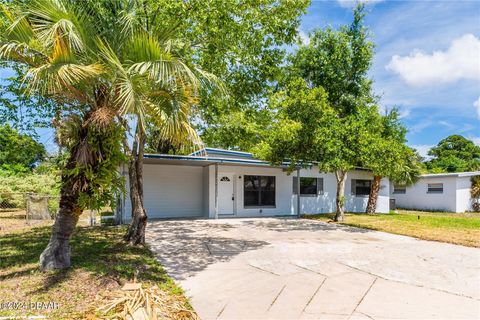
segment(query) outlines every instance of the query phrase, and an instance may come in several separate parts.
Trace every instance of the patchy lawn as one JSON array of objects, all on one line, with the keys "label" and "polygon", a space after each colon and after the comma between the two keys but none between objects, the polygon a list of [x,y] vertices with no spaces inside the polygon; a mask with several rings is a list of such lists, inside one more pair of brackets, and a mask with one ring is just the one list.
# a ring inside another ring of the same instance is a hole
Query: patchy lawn
[{"label": "patchy lawn", "polygon": [[[47,226],[28,229],[22,228],[12,232],[0,234],[0,316],[46,315],[52,319],[97,319],[100,315],[96,309],[109,301],[112,294],[117,293],[124,282],[131,282],[135,277],[146,289],[157,285],[168,304],[176,306],[168,309],[169,315],[165,318],[178,319],[196,318],[181,290],[167,274],[148,248],[127,246],[122,241],[125,227],[78,227],[72,241],[72,266],[69,270],[42,273],[38,269],[38,260],[40,254],[47,244],[51,229]],[[4,304],[8,302],[29,302],[58,303],[58,309],[38,310],[7,310]]]},{"label": "patchy lawn", "polygon": [[[346,214],[345,220],[342,224],[358,227],[415,237],[420,239],[444,242],[474,247],[480,247],[480,213],[450,213],[434,212],[412,211],[404,211],[402,210],[398,213],[370,215],[364,214]],[[333,215],[306,215],[305,218],[318,220],[332,222]]]}]

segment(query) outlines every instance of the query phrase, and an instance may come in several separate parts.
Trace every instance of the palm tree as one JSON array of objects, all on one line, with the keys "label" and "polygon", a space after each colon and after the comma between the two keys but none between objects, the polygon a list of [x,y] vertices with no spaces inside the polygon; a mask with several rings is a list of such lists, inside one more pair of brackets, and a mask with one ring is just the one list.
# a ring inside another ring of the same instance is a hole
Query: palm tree
[{"label": "palm tree", "polygon": [[146,116],[152,117],[162,129],[162,134],[174,140],[188,139],[199,140],[189,123],[192,107],[196,102],[201,85],[216,80],[213,76],[194,67],[190,67],[175,54],[176,42],[171,37],[171,32],[153,26],[145,27],[145,13],[136,1],[120,0],[105,1],[101,3],[103,10],[91,10],[88,3],[63,0],[34,0],[27,5],[17,4],[4,10],[4,17],[9,23],[2,27],[0,38],[0,59],[27,65],[28,71],[25,77],[30,93],[51,98],[61,104],[68,106],[61,119],[56,119],[57,127],[65,135],[60,140],[66,141],[69,156],[62,174],[60,208],[53,227],[49,244],[40,257],[41,270],[70,267],[70,253],[69,240],[75,228],[79,216],[92,198],[96,199],[109,193],[108,186],[119,178],[112,174],[120,164],[121,159],[115,151],[120,149],[119,126],[127,127],[127,118],[132,116],[136,123],[135,136],[130,164],[130,184],[133,219],[126,239],[134,243],[143,243],[146,220],[146,214],[143,208],[142,167]]}]

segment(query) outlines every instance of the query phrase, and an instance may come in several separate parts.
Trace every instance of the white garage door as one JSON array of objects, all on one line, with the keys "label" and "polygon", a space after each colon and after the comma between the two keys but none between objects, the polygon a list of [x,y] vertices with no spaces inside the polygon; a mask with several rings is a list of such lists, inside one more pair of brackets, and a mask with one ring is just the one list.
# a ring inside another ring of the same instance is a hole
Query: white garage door
[{"label": "white garage door", "polygon": [[153,218],[198,217],[203,215],[202,209],[203,205],[202,198],[203,200],[203,168],[201,167],[166,165],[144,165],[144,199],[148,217]]}]

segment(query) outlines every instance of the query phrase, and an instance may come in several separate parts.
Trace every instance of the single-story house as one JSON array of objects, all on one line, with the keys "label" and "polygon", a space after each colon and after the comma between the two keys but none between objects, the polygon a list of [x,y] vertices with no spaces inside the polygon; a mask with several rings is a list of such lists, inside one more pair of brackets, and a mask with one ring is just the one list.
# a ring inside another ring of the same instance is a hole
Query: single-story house
[{"label": "single-story house", "polygon": [[395,200],[396,207],[408,209],[421,210],[443,211],[460,213],[461,212],[472,211],[471,186],[471,177],[480,175],[480,171],[475,172],[448,173],[436,174],[429,174],[421,175],[418,181],[413,186],[391,185],[391,198]]},{"label": "single-story house", "polygon": [[[329,213],[335,211],[336,181],[333,173],[321,173],[316,166],[299,169],[289,174],[286,166],[274,166],[264,161],[254,158],[251,153],[211,148],[206,148],[188,155],[146,154],[144,158],[144,204],[149,218],[180,218],[195,217],[212,218],[235,217],[295,216],[299,213],[304,214]],[[347,212],[365,212],[367,202],[373,177],[370,171],[360,168],[347,173],[345,206]],[[376,211],[384,213],[389,212],[389,180],[383,179]],[[122,222],[130,221],[131,209],[128,195],[117,205],[117,217]],[[129,178],[126,166],[122,168],[125,178]],[[300,198],[296,197],[300,192]]]}]

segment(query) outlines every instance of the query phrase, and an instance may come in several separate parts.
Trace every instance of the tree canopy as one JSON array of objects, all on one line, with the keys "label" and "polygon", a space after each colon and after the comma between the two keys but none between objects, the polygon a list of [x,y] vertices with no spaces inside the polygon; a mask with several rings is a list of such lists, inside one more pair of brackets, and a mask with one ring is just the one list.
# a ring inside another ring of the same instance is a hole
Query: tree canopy
[{"label": "tree canopy", "polygon": [[0,126],[0,168],[12,172],[28,172],[46,156],[46,151],[44,146],[29,135],[20,133],[8,124],[4,124],[3,126]]},{"label": "tree canopy", "polygon": [[198,108],[199,113],[195,123],[205,144],[210,146],[248,150],[261,140],[261,128],[265,127],[270,119],[270,115],[265,108],[265,100],[272,87],[281,75],[286,51],[284,45],[293,44],[296,40],[301,15],[305,13],[310,1],[306,0],[291,1],[287,0],[251,0],[239,2],[235,0],[192,0],[186,1],[154,0],[145,1],[147,8],[155,13],[150,17],[149,23],[159,23],[166,26],[175,25],[175,37],[180,38],[183,44],[181,55],[217,76],[226,86],[227,95],[217,95],[215,90],[203,90]]},{"label": "tree canopy", "polygon": [[452,135],[442,140],[434,147],[429,150],[428,154],[433,159],[426,161],[427,169],[431,172],[459,172],[480,170],[480,146],[475,145],[473,141],[467,139],[460,135]]},{"label": "tree canopy", "polygon": [[373,44],[370,39],[368,31],[363,25],[364,7],[360,5],[355,8],[352,23],[348,26],[342,26],[337,30],[330,28],[315,30],[311,35],[309,44],[300,46],[298,50],[290,56],[286,71],[278,86],[280,91],[270,98],[272,111],[279,119],[275,126],[266,133],[266,143],[260,144],[257,152],[270,161],[277,162],[287,158],[292,160],[292,165],[300,161],[317,163],[321,171],[334,172],[337,179],[337,213],[335,219],[343,220],[344,195],[346,172],[361,164],[361,141],[368,137],[378,121],[379,116],[368,73],[373,57]]}]

